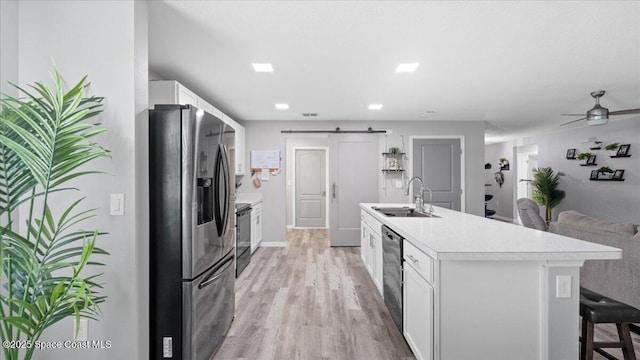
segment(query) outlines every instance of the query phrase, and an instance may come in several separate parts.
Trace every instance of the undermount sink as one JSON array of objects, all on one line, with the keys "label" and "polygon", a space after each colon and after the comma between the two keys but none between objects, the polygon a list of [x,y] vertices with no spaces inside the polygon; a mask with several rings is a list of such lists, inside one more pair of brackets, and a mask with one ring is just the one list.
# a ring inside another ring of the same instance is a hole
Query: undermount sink
[{"label": "undermount sink", "polygon": [[372,209],[377,211],[388,217],[423,217],[438,218],[438,216],[431,214],[415,211],[415,208],[403,207],[372,207]]}]

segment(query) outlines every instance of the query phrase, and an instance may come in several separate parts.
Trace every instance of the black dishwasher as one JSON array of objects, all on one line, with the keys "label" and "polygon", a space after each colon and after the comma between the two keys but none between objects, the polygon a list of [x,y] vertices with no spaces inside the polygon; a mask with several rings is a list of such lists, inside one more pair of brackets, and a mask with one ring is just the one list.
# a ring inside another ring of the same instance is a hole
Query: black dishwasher
[{"label": "black dishwasher", "polygon": [[402,284],[402,244],[404,239],[387,226],[382,226],[383,269],[383,291],[385,303],[393,319],[401,334],[403,333],[402,310],[402,295],[403,291]]}]

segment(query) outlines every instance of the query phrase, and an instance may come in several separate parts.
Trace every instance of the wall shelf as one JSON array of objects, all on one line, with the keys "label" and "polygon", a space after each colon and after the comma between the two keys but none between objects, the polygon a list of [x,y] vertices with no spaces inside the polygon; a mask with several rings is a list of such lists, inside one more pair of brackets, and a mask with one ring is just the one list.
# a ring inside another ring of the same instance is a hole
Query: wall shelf
[{"label": "wall shelf", "polygon": [[580,166],[596,166],[599,164],[580,164]]},{"label": "wall shelf", "polygon": [[627,158],[632,156],[630,155],[616,155],[612,156],[608,156],[611,158]]},{"label": "wall shelf", "polygon": [[382,155],[384,159],[384,163],[383,167],[387,167],[382,169],[383,173],[401,173],[405,171],[403,162],[405,153],[401,152],[383,152]]},{"label": "wall shelf", "polygon": [[604,179],[589,179],[592,181],[623,181],[626,179],[606,179],[602,178]]}]

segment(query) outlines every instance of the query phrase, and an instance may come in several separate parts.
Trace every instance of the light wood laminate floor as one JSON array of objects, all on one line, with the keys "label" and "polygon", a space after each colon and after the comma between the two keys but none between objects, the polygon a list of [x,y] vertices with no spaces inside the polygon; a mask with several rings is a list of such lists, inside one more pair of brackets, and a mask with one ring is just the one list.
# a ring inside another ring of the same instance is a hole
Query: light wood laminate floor
[{"label": "light wood laminate floor", "polygon": [[[254,253],[250,264],[236,281],[236,317],[225,340],[212,360],[243,359],[414,359],[413,355],[395,326],[379,294],[361,261],[358,247],[345,247],[331,248],[328,244],[328,235],[326,229],[308,230],[287,230],[288,248],[260,248]],[[614,325],[596,325],[596,340],[617,340],[617,333]],[[640,336],[632,333],[636,355],[640,357]],[[622,360],[622,352],[617,349],[608,350]],[[605,360],[602,356],[596,353],[593,360]]]},{"label": "light wood laminate floor", "polygon": [[323,229],[307,230],[287,230],[288,248],[260,248],[254,253],[250,264],[236,280],[236,316],[227,337],[213,359],[217,360],[232,359],[414,359],[413,355],[393,322],[374,284],[363,266],[358,247],[345,247],[331,248],[328,243],[328,232]]}]

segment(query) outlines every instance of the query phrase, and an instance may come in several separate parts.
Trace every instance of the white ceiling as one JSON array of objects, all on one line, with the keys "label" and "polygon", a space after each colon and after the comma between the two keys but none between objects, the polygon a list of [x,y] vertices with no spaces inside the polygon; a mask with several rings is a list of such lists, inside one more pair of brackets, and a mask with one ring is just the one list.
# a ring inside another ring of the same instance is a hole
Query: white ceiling
[{"label": "white ceiling", "polygon": [[[149,61],[151,71],[166,79],[176,79],[238,120],[305,120],[303,112],[318,112],[318,120],[388,120],[455,121],[465,120],[486,121],[487,137],[492,141],[553,129],[574,118],[558,115],[562,113],[583,113],[593,106],[590,91],[603,89],[607,91],[600,103],[612,111],[640,107],[640,1],[461,1],[455,2],[433,1],[149,1]],[[412,74],[396,74],[395,67],[402,62],[419,62],[421,66]],[[255,73],[250,64],[254,62],[272,62],[275,72]],[[290,103],[289,111],[278,111],[273,107],[276,102]],[[367,110],[369,103],[384,103],[381,111]],[[426,110],[436,111],[432,116],[422,116]]]}]

